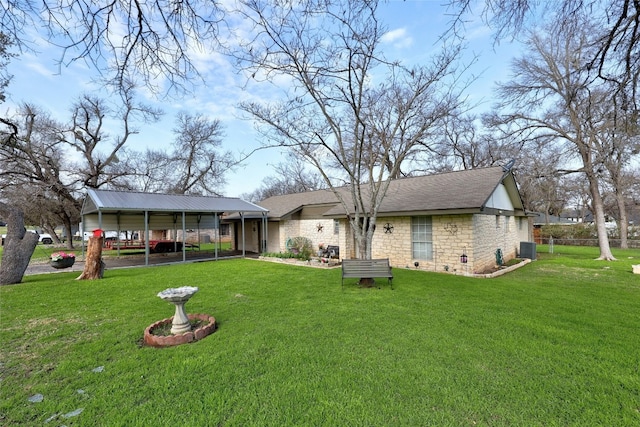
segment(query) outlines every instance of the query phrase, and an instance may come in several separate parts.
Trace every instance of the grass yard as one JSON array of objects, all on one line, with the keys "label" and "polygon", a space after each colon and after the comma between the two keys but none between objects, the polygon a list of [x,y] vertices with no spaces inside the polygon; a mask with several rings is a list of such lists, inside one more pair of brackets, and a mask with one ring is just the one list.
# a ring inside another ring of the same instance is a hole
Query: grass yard
[{"label": "grass yard", "polygon": [[[350,280],[341,291],[339,269],[316,269],[250,260],[235,260],[107,271],[103,280],[76,282],[77,272],[24,277],[24,283],[0,288],[0,426],[17,426],[533,426],[640,426],[640,276],[631,274],[631,264],[640,264],[640,250],[613,251],[619,262],[596,262],[597,248],[555,247],[555,254],[539,253],[539,260],[496,279],[478,279],[395,268],[394,291],[384,284],[380,288],[362,289]],[[140,347],[144,328],[153,322],[173,315],[173,307],[156,296],[160,290],[185,285],[200,286],[200,290],[187,304],[187,312],[212,314],[220,324],[217,332],[196,343],[164,349]],[[42,402],[29,402],[30,397],[42,395]]]}]

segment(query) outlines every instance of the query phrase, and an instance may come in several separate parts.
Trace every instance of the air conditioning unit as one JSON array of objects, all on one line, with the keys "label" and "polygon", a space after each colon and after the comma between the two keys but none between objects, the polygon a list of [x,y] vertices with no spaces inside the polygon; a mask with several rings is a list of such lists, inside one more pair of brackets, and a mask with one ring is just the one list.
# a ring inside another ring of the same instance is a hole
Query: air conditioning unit
[{"label": "air conditioning unit", "polygon": [[537,259],[536,258],[536,243],[534,242],[520,242],[520,258],[527,258],[533,260]]}]

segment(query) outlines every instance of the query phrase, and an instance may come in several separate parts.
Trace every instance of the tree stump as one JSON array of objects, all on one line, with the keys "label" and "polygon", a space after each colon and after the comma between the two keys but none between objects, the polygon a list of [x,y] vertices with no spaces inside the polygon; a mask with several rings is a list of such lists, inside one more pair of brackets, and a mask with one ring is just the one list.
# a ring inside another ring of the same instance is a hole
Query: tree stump
[{"label": "tree stump", "polygon": [[89,237],[84,268],[82,274],[75,280],[91,280],[103,278],[104,269],[105,265],[102,259],[102,249],[104,241],[104,237]]}]

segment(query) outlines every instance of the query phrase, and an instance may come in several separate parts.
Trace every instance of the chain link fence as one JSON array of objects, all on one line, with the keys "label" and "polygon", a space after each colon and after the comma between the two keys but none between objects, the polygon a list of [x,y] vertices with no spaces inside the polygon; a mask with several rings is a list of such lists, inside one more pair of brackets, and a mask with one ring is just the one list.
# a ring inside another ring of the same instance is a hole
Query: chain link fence
[{"label": "chain link fence", "polygon": [[[536,244],[558,245],[577,246],[591,246],[598,247],[598,239],[594,238],[579,239],[569,238],[536,238]],[[627,241],[629,249],[640,249],[640,239],[629,239]],[[620,239],[609,238],[610,247],[615,248],[620,248]]]}]

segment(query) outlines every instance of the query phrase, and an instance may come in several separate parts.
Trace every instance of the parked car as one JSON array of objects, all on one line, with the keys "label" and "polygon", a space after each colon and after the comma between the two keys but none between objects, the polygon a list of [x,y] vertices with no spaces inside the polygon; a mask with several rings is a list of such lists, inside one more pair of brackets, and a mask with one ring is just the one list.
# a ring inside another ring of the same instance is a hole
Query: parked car
[{"label": "parked car", "polygon": [[51,244],[53,243],[53,239],[50,234],[44,233],[39,235],[39,242],[40,242],[44,244]]},{"label": "parked car", "polygon": [[[51,235],[46,233],[43,233],[39,235],[39,242],[43,244],[51,244],[53,243],[53,239]],[[1,245],[4,246],[4,242],[6,237],[6,234],[2,234],[1,239]],[[36,233],[36,231],[32,230],[28,230],[29,232]]]}]

